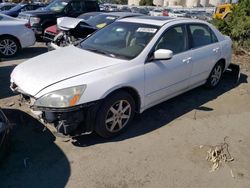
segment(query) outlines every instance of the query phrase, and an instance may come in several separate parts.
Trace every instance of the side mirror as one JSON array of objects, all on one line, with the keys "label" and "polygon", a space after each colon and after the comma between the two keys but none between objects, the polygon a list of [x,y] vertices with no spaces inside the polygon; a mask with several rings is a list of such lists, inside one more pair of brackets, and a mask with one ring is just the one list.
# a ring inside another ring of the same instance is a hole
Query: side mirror
[{"label": "side mirror", "polygon": [[172,58],[173,56],[173,51],[166,49],[159,49],[155,51],[154,54],[154,55],[153,59],[156,60],[167,60]]}]

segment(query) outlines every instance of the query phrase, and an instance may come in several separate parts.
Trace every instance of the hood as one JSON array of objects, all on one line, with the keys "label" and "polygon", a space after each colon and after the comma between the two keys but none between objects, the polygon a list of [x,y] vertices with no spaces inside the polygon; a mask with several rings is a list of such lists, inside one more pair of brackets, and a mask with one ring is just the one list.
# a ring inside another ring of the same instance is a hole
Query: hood
[{"label": "hood", "polygon": [[11,82],[14,82],[20,92],[33,96],[43,89],[58,82],[90,72],[95,71],[120,63],[124,62],[124,60],[116,59],[84,50],[74,46],[70,46],[49,52],[31,59],[23,63],[18,65],[13,71],[11,75]]},{"label": "hood", "polygon": [[66,17],[62,17],[57,19],[57,24],[58,28],[64,30],[68,29],[72,29],[76,27],[83,19],[77,18]]}]

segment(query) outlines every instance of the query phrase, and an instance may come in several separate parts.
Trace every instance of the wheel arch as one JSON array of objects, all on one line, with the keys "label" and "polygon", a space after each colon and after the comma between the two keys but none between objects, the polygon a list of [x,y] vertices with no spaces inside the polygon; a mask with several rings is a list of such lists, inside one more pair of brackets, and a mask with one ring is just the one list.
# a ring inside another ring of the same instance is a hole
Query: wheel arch
[{"label": "wheel arch", "polygon": [[114,88],[105,93],[103,97],[104,99],[110,96],[115,93],[120,91],[124,91],[130,94],[134,100],[135,102],[136,107],[135,109],[138,114],[140,112],[141,104],[141,98],[138,91],[134,88],[130,86],[121,86],[123,87]]},{"label": "wheel arch", "polygon": [[7,34],[2,34],[1,33],[0,38],[5,37],[10,37],[15,39],[18,43],[18,47],[21,48],[22,48],[20,40],[18,39],[19,38],[13,35]]},{"label": "wheel arch", "polygon": [[221,63],[222,63],[223,67],[223,73],[226,69],[226,59],[222,58],[221,59],[220,58],[214,66],[216,66],[216,64]]}]

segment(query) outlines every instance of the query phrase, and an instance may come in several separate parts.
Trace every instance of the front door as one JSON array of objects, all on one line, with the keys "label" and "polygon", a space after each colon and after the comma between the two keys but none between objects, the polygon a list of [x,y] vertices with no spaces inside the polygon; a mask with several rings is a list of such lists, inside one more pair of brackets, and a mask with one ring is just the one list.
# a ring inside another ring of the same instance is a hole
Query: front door
[{"label": "front door", "polygon": [[188,40],[187,33],[185,25],[177,25],[167,29],[155,46],[155,51],[159,49],[167,49],[172,50],[174,55],[171,59],[167,60],[155,60],[148,62],[146,62],[145,67],[145,104],[146,108],[165,100],[187,88],[189,84],[189,78],[191,74],[192,70],[192,57],[190,51],[188,51]]}]

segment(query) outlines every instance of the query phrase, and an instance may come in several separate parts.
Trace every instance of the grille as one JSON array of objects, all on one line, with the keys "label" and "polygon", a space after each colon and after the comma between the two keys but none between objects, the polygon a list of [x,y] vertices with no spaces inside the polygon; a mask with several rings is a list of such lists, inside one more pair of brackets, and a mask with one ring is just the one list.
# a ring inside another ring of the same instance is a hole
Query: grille
[{"label": "grille", "polygon": [[53,41],[54,37],[55,39],[56,34],[46,31],[44,34],[44,38],[50,41]]}]

